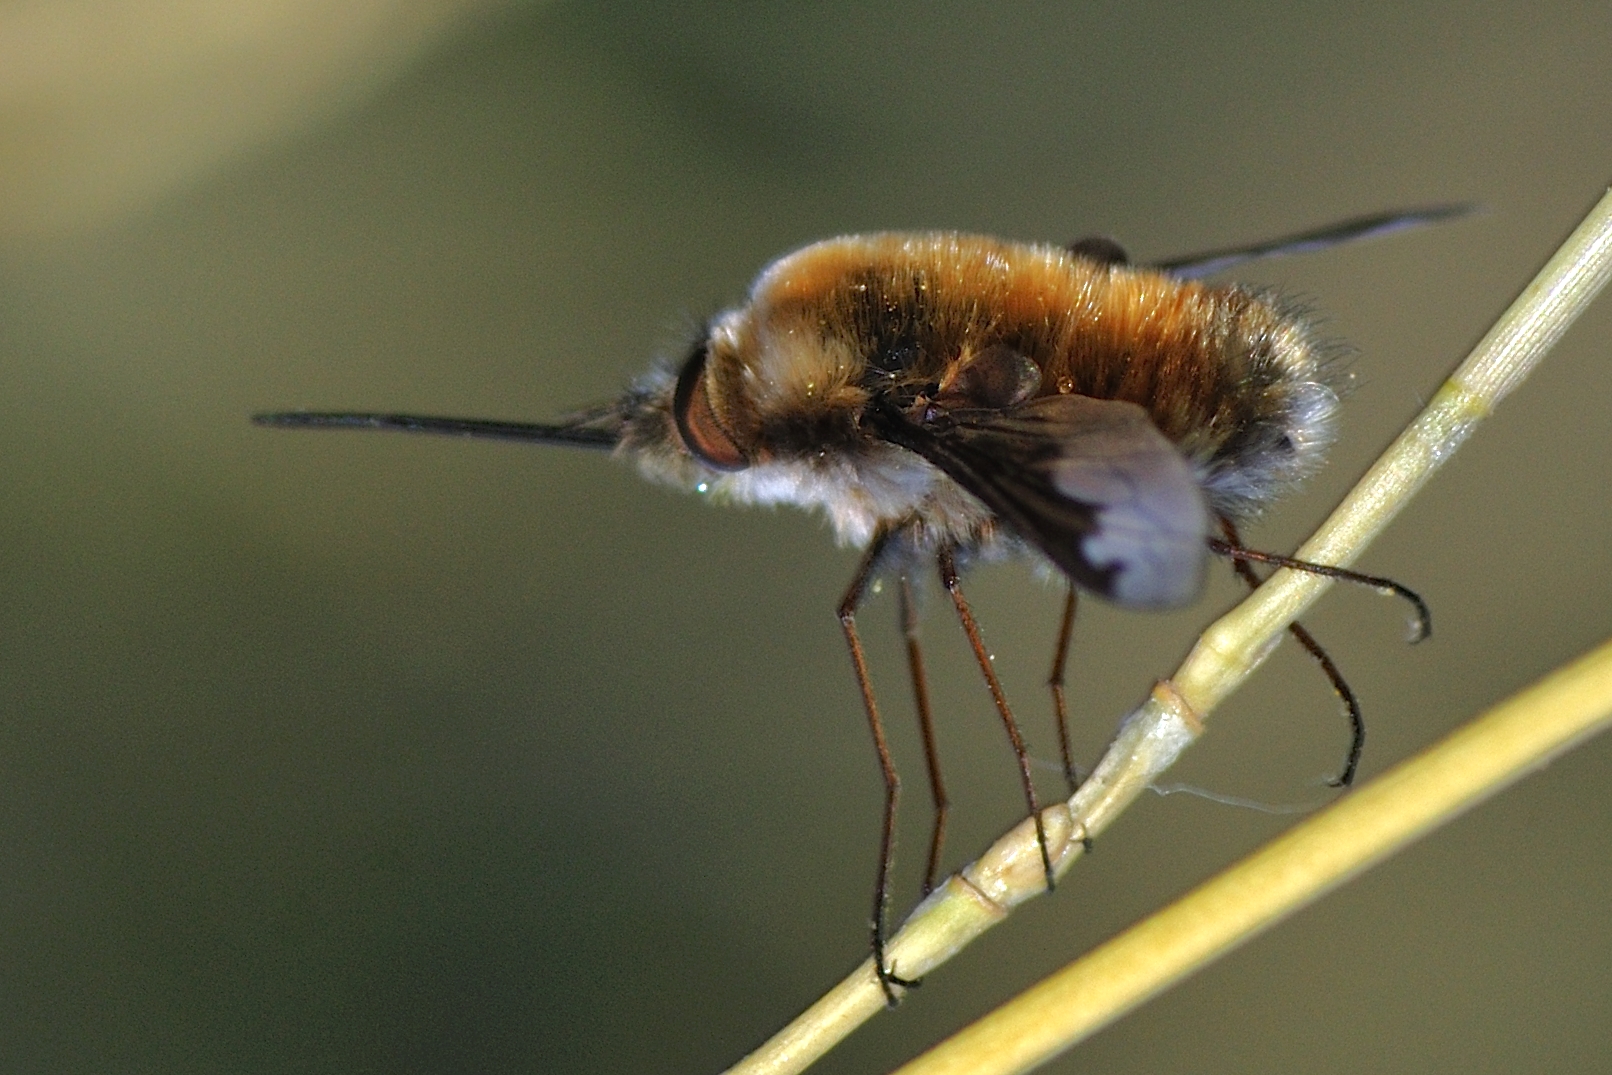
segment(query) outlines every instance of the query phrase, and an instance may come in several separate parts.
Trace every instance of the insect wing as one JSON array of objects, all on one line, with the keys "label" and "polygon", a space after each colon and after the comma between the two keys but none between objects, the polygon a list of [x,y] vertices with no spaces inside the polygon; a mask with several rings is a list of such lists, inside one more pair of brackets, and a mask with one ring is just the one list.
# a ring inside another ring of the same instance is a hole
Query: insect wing
[{"label": "insect wing", "polygon": [[1042,397],[1007,410],[958,410],[930,427],[907,426],[917,436],[892,437],[923,456],[992,509],[1017,534],[1040,550],[1079,584],[1119,604],[1137,608],[1169,608],[1190,602],[1202,588],[1209,520],[1205,499],[1185,459],[1137,404],[1072,395]]},{"label": "insect wing", "polygon": [[1312,253],[1360,240],[1374,238],[1471,214],[1477,209],[1474,205],[1461,203],[1363,216],[1261,243],[1206,252],[1154,263],[1151,267],[1182,279],[1200,279],[1217,274],[1252,260]]}]

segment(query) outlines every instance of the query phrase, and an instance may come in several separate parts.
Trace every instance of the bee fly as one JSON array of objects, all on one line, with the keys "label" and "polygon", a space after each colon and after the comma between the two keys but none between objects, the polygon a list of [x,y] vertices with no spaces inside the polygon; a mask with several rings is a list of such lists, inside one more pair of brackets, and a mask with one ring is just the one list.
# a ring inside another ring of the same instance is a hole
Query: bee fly
[{"label": "bee fly", "polygon": [[[925,891],[936,881],[948,804],[935,753],[910,577],[926,561],[936,564],[1017,757],[1027,806],[1036,820],[1049,889],[1054,879],[1027,752],[957,578],[966,562],[1019,554],[1051,565],[1069,581],[1051,679],[1066,777],[1074,785],[1061,687],[1079,588],[1131,609],[1169,609],[1188,603],[1201,591],[1209,552],[1228,556],[1250,585],[1258,581],[1248,560],[1326,573],[1398,593],[1416,603],[1424,635],[1427,610],[1413,593],[1387,580],[1244,549],[1235,529],[1316,467],[1333,435],[1337,377],[1307,321],[1270,294],[1200,279],[1252,258],[1313,250],[1459,215],[1463,206],[1364,217],[1269,243],[1137,267],[1110,239],[1092,239],[1066,246],[1027,244],[948,232],[868,234],[825,240],[780,258],[760,273],[745,303],[712,319],[678,369],[656,367],[612,404],[548,425],[391,414],[288,412],[255,416],[263,425],[401,430],[607,449],[634,460],[647,477],[738,503],[790,503],[823,511],[841,542],[866,550],[838,610],[887,789],[871,939],[878,975],[892,1002],[903,980],[884,961],[885,920],[899,781],[888,749],[856,625],[856,612],[875,574],[892,573],[900,583],[903,626],[935,808]],[[1340,785],[1352,776],[1364,736],[1357,704],[1325,654],[1296,623],[1291,630],[1321,663],[1351,711],[1355,735]]]}]

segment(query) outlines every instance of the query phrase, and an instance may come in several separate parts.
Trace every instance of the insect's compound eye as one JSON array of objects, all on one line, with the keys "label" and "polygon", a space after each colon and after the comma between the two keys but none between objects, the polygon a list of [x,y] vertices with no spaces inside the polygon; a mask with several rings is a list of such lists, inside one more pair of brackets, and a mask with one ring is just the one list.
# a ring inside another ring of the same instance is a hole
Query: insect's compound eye
[{"label": "insect's compound eye", "polygon": [[709,398],[705,374],[709,345],[702,339],[689,357],[680,373],[674,393],[672,412],[677,431],[685,447],[699,461],[716,470],[733,471],[746,469],[748,461],[714,411]]}]

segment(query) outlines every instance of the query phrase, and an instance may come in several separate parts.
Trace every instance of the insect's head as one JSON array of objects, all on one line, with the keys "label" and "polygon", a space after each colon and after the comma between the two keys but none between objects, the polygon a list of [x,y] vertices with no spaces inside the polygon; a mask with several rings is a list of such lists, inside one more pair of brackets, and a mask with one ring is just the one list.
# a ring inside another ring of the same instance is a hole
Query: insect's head
[{"label": "insect's head", "polygon": [[[940,473],[884,434],[883,425],[892,402],[908,414],[939,387],[932,376],[914,391],[904,367],[912,356],[881,364],[886,348],[859,322],[837,315],[833,303],[796,301],[759,288],[749,304],[719,314],[695,340],[678,366],[663,366],[640,381],[617,406],[621,452],[635,458],[646,477],[729,501],[757,504],[785,504],[824,510],[841,541],[862,546],[893,520],[912,517],[929,500]],[[943,507],[931,509],[949,530],[958,511],[969,516],[955,527],[966,532],[983,520],[983,507],[955,492]]]},{"label": "insect's head", "polygon": [[874,445],[863,420],[875,387],[867,383],[874,374],[864,344],[837,332],[802,311],[783,315],[754,303],[720,315],[699,335],[674,371],[662,369],[639,384],[623,403],[625,445],[675,464],[675,469],[714,478],[778,466],[832,467],[848,462]]}]

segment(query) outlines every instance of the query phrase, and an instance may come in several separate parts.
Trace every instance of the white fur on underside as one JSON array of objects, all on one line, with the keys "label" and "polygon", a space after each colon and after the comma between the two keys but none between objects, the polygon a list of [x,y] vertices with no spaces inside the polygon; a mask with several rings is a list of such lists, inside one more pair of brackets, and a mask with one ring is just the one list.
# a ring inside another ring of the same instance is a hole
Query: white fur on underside
[{"label": "white fur on underside", "polygon": [[839,543],[860,548],[868,544],[881,525],[923,514],[927,537],[969,545],[990,516],[986,509],[925,460],[901,448],[880,445],[859,460],[830,463],[825,460],[760,464],[745,471],[721,476],[711,491],[739,503],[788,504],[819,510],[827,517]]}]

